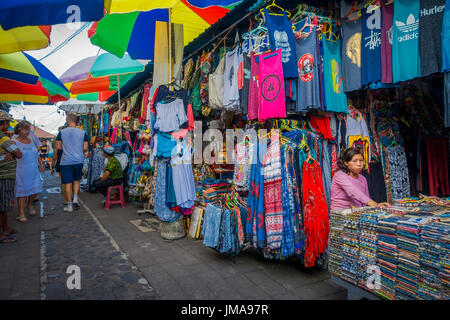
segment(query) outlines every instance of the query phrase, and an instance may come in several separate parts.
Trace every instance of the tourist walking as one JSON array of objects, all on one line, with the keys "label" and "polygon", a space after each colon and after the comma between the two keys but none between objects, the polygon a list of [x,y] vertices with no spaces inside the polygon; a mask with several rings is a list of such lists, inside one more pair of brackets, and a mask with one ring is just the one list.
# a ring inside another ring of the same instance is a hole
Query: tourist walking
[{"label": "tourist walking", "polygon": [[6,134],[10,124],[11,117],[4,111],[0,110],[0,195],[1,193],[0,202],[0,243],[8,243],[17,241],[12,235],[16,233],[17,231],[9,227],[7,223],[7,213],[11,210],[12,206],[11,204],[15,197],[16,161],[22,157],[22,153],[14,142]]},{"label": "tourist walking", "polygon": [[82,177],[82,171],[85,154],[88,150],[88,138],[83,130],[77,127],[77,116],[73,114],[67,114],[66,120],[67,124],[66,128],[60,131],[56,139],[55,150],[56,154],[61,148],[63,151],[61,158],[60,167],[61,174],[64,191],[65,204],[64,211],[72,212],[73,208],[78,209],[79,207],[79,200],[78,196],[80,189],[80,181]]},{"label": "tourist walking", "polygon": [[17,161],[16,178],[16,195],[18,203],[19,215],[16,220],[26,223],[27,219],[25,216],[25,204],[30,215],[33,216],[37,214],[33,207],[33,201],[42,190],[42,181],[40,176],[40,172],[44,172],[44,168],[42,160],[39,156],[39,152],[38,148],[34,142],[29,136],[30,130],[30,125],[25,122],[21,122],[15,126],[15,133],[17,136],[14,140],[17,146],[22,153],[22,158]]}]

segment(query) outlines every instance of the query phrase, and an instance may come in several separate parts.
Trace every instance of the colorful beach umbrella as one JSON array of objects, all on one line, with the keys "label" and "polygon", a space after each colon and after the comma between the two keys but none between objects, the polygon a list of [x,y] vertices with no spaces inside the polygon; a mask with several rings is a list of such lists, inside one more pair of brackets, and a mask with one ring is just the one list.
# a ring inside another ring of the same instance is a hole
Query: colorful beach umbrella
[{"label": "colorful beach umbrella", "polygon": [[236,0],[219,0],[215,1],[193,0],[155,0],[151,1],[137,0],[110,0],[105,2],[105,8],[111,14],[106,14],[104,18],[92,26],[89,32],[92,44],[96,45],[111,53],[121,57],[127,52],[133,59],[146,59],[153,60],[154,54],[154,34],[156,21],[169,21],[169,14],[172,23],[184,25],[184,45],[188,44],[211,25],[227,14],[234,6],[241,2]]},{"label": "colorful beach umbrella", "polygon": [[16,52],[14,53],[0,55],[0,78],[7,79],[28,84],[34,85],[39,82],[42,87],[49,90],[52,94],[50,95],[61,95],[69,98],[69,92],[60,80],[46,67],[41,63],[31,56],[24,52]]},{"label": "colorful beach umbrella", "polygon": [[[109,53],[104,53],[99,56],[88,57],[78,62],[68,69],[59,79],[70,88],[71,94],[80,94],[104,92],[118,90],[119,86],[125,84],[135,73],[143,71],[145,67],[143,63],[137,60],[133,60],[127,53],[122,59]],[[108,93],[103,94],[107,95]]]},{"label": "colorful beach umbrella", "polygon": [[0,24],[5,31],[17,27],[62,24],[73,22],[88,22],[100,20],[104,15],[104,4],[105,0],[5,0],[0,2]]},{"label": "colorful beach umbrella", "polygon": [[50,38],[51,26],[28,26],[15,28],[5,31],[0,25],[0,54],[4,54],[23,51],[34,50],[42,49],[48,47],[50,42]]},{"label": "colorful beach umbrella", "polygon": [[67,97],[55,92],[50,89],[44,87],[40,81],[35,84],[28,84],[12,80],[0,78],[0,101],[15,102],[26,102],[38,104],[43,104],[54,103],[59,101],[63,101],[67,100]]}]

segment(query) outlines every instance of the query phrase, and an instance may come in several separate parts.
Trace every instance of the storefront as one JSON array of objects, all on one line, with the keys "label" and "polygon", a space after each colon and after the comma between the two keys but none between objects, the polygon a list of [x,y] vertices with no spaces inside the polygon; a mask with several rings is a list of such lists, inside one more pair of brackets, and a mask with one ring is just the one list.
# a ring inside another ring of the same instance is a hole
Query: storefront
[{"label": "storefront", "polygon": [[[115,94],[96,121],[95,135],[107,137],[107,142],[128,156],[128,195],[166,223],[184,223],[187,235],[224,254],[236,255],[241,251],[253,246],[269,259],[300,259],[305,267],[319,266],[347,282],[388,299],[448,299],[449,215],[449,146],[448,129],[450,125],[448,91],[450,7],[444,10],[446,1],[395,1],[330,2],[322,8],[284,1],[239,5],[218,23],[229,25],[207,41],[201,36],[185,48],[183,61],[173,48],[174,69],[154,60],[153,72],[135,76],[138,86],[123,88],[120,107]],[[389,202],[392,206],[385,208],[359,208],[335,211],[330,210],[332,178],[338,169],[337,162],[342,151],[351,147],[359,148],[364,156],[364,174],[369,186],[370,198],[378,202]],[[101,149],[92,156],[92,177],[101,171]],[[367,281],[377,271],[379,283]],[[172,75],[167,82],[160,79],[165,73]],[[181,31],[174,27],[174,38]]]}]

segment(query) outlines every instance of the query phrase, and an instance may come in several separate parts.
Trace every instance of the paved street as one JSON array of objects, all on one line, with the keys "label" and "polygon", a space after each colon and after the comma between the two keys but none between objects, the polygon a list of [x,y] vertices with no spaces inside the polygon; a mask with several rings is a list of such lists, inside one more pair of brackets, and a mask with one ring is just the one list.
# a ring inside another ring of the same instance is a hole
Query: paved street
[{"label": "paved street", "polygon": [[[58,179],[45,172],[44,191],[39,197],[43,207],[43,217],[31,217],[25,225],[14,220],[16,213],[10,215],[11,225],[19,231],[17,244],[0,244],[0,299],[170,299],[255,299],[260,300],[285,299],[292,300],[315,299],[346,299],[346,290],[329,281],[329,273],[316,269],[304,269],[297,260],[284,261],[268,260],[252,249],[243,252],[237,257],[224,256],[204,246],[200,240],[192,240],[186,237],[175,241],[166,241],[159,236],[157,220],[148,214],[138,215],[136,206],[129,202],[124,209],[117,205],[107,211],[102,208],[100,195],[83,192],[80,197],[83,202],[79,210],[69,213],[63,211],[62,196],[54,191],[54,187],[58,187]],[[73,265],[80,267],[81,289],[69,289],[66,283],[74,277],[66,270]],[[131,222],[152,227],[152,231],[144,232]],[[36,204],[37,212],[41,210],[41,204]]]}]

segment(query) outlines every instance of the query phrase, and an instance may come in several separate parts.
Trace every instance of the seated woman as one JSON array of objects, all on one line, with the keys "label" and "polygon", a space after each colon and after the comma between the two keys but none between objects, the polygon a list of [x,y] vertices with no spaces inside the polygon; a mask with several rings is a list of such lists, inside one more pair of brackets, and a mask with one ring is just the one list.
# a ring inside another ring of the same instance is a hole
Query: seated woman
[{"label": "seated woman", "polygon": [[354,207],[360,207],[364,206],[379,207],[388,206],[388,203],[378,203],[372,200],[369,195],[368,185],[366,179],[361,173],[364,166],[364,161],[362,152],[358,149],[353,148],[349,148],[342,153],[338,161],[339,170],[334,175],[331,188],[331,210],[333,211],[347,209]]},{"label": "seated woman", "polygon": [[122,184],[123,180],[123,176],[122,169],[120,162],[114,157],[114,147],[107,145],[103,150],[105,159],[108,159],[107,165],[106,165],[100,178],[93,182],[96,189],[106,197],[108,187]]}]

